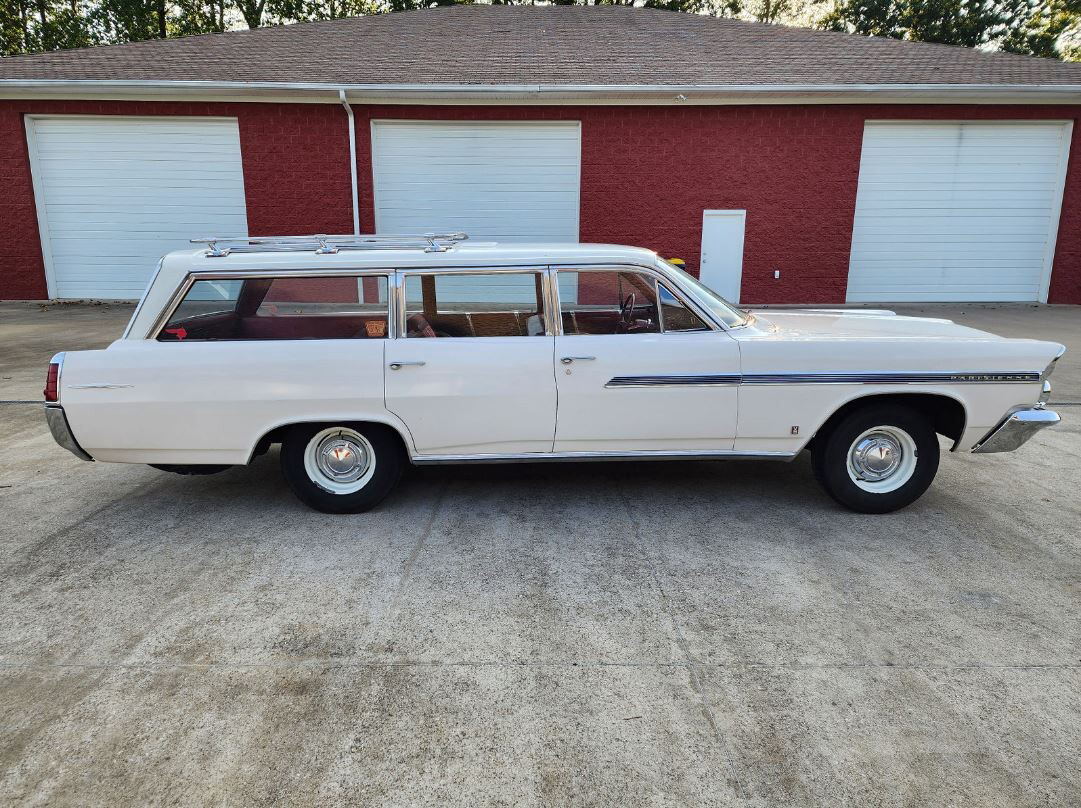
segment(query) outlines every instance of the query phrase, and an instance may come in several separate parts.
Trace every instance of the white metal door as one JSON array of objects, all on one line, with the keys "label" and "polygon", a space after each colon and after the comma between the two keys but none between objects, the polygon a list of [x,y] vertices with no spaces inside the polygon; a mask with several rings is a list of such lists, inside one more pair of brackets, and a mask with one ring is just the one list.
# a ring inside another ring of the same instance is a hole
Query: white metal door
[{"label": "white metal door", "polygon": [[385,379],[386,407],[406,424],[418,454],[454,455],[507,454],[551,451],[555,424],[556,396],[552,370],[552,336],[525,337],[399,338],[387,342]]},{"label": "white metal door", "polygon": [[730,451],[735,437],[740,360],[737,343],[723,331],[685,333],[570,335],[555,337],[555,367],[559,401],[555,448],[556,452],[701,451]]},{"label": "white metal door", "polygon": [[739,302],[741,286],[746,210],[704,210],[703,217],[700,269],[700,281],[731,302]]},{"label": "white metal door", "polygon": [[129,299],[140,297],[160,257],[171,250],[189,248],[190,238],[211,235],[247,235],[247,223],[238,126],[236,119],[99,117],[87,116],[49,117],[28,116],[26,120],[31,165],[50,297]]},{"label": "white metal door", "polygon": [[580,125],[576,122],[463,122],[373,121],[372,126],[372,153],[376,224],[377,232],[390,233],[465,231],[473,240],[577,242],[578,238],[580,159]]},{"label": "white metal door", "polygon": [[1070,123],[1040,122],[979,122],[947,123],[869,122],[865,127],[852,241],[847,300],[852,302],[903,301],[1046,301],[1071,135]]}]

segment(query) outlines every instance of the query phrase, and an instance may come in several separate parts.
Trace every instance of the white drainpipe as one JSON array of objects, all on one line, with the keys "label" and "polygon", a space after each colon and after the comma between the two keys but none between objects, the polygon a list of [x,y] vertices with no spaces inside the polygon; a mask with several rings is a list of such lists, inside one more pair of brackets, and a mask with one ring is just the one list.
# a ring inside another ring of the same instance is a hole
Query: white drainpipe
[{"label": "white drainpipe", "polygon": [[339,93],[339,97],[347,115],[348,123],[351,186],[352,194],[353,235],[360,235],[358,184],[356,141],[354,115],[346,96],[346,92],[343,88]]}]

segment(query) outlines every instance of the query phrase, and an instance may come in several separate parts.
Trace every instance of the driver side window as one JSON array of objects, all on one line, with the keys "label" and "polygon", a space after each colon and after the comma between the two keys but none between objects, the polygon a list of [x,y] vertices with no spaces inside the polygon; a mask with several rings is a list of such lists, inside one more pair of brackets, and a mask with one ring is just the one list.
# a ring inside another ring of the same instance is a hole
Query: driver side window
[{"label": "driver side window", "polygon": [[645,333],[656,333],[660,332],[656,286],[652,278],[639,272],[624,270],[581,270],[577,271],[559,271],[558,277],[563,334],[568,335],[599,335]]}]

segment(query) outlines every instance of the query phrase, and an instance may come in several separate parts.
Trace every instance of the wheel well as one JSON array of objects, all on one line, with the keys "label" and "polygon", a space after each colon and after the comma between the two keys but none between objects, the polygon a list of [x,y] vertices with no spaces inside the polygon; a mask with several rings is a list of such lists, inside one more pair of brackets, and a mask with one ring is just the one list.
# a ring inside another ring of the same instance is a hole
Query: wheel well
[{"label": "wheel well", "polygon": [[875,394],[858,398],[848,402],[831,415],[817,431],[812,441],[827,433],[833,425],[853,411],[869,404],[897,404],[911,407],[919,411],[928,418],[936,432],[956,441],[960,440],[966,424],[966,412],[963,404],[957,400],[946,395],[926,393],[892,393],[888,394]]},{"label": "wheel well", "polygon": [[[282,442],[287,432],[294,426],[304,426],[322,424],[332,426],[336,423],[345,423],[341,421],[329,421],[316,420],[312,421],[302,421],[281,425],[266,432],[256,443],[249,461],[266,453],[273,444]],[[398,430],[392,425],[377,421],[355,420],[348,423],[369,424],[385,427],[397,436],[403,452],[408,458],[408,446],[404,438]]]}]

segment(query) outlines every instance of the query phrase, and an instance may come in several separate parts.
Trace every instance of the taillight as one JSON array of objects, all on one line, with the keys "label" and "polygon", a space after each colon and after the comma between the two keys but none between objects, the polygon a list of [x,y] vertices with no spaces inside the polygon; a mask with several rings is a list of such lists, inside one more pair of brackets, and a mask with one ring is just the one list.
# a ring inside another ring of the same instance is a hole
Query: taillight
[{"label": "taillight", "polygon": [[52,362],[49,366],[45,386],[43,393],[45,402],[58,402],[58,384],[60,369],[60,362]]}]

